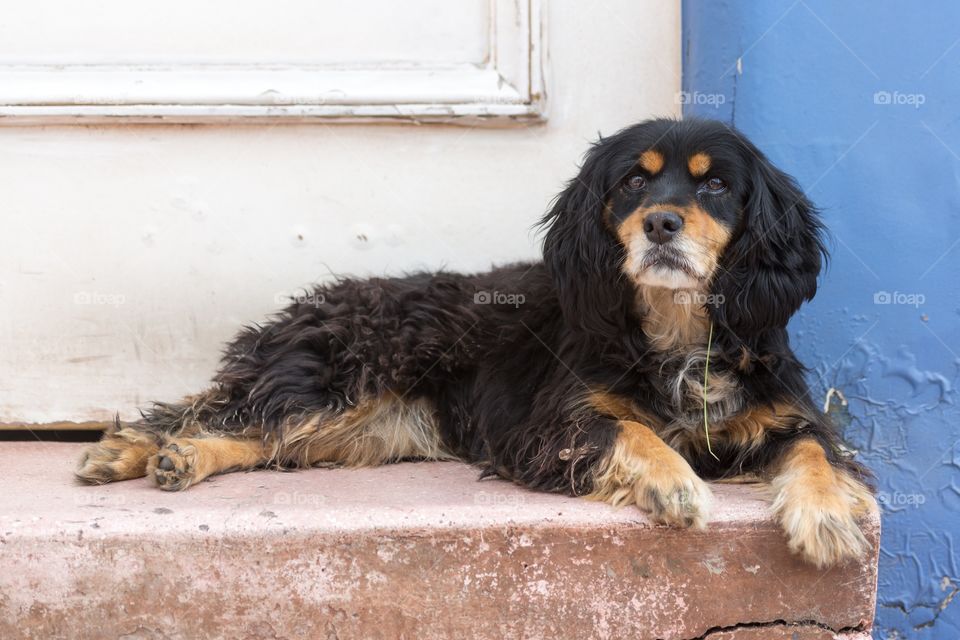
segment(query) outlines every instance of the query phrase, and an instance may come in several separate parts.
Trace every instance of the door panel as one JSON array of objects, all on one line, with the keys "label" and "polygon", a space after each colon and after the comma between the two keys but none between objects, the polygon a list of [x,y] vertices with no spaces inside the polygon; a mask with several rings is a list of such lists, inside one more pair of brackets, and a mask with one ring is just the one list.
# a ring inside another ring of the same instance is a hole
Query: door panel
[{"label": "door panel", "polygon": [[[384,56],[384,45],[361,34],[383,34],[398,57],[417,57],[456,72],[461,59],[473,59],[465,68],[514,80],[481,79],[484,101],[471,102],[477,87],[454,91],[454,85],[427,71],[419,85],[362,75],[395,70],[352,66],[351,95],[363,96],[357,104],[227,104],[238,112],[257,114],[258,124],[238,126],[244,117],[223,117],[217,96],[244,97],[264,87],[310,98],[310,82],[288,89],[277,75],[238,87],[187,74],[175,63],[166,88],[119,75],[113,81],[130,83],[132,95],[152,96],[156,102],[23,104],[26,114],[0,120],[0,204],[0,424],[41,424],[131,418],[151,400],[174,400],[205,387],[216,367],[222,345],[244,324],[261,321],[308,285],[342,275],[391,275],[420,270],[481,271],[497,264],[538,258],[540,238],[534,226],[554,196],[573,175],[590,142],[640,119],[679,115],[680,67],[679,1],[672,0],[551,0],[549,15],[531,3],[509,1],[484,14],[473,3],[447,24],[466,43],[460,50],[447,35],[427,45],[386,33],[401,19],[384,9],[374,26],[343,25],[353,58]],[[52,25],[32,26],[21,19],[37,6],[59,7],[42,20],[85,24],[93,7],[121,6],[102,3],[49,4],[38,1],[0,16],[0,61],[9,62],[12,51],[61,52],[77,47],[116,53],[205,51],[206,58],[188,64],[256,58],[269,47],[294,46],[280,37],[271,45],[266,36],[300,24],[289,15],[261,14],[276,30],[248,21],[233,41],[221,30],[208,42],[185,25],[167,50],[138,37],[125,46]],[[0,82],[0,95],[43,94],[57,98],[122,94],[95,78],[86,83],[76,69],[59,76],[53,66],[34,79],[37,84]],[[517,111],[546,108],[548,116],[506,117],[510,126],[444,126],[444,122],[470,123],[459,107],[473,107],[478,114],[486,105]],[[316,111],[299,121],[289,116],[296,108],[361,108],[381,108],[371,123],[337,125]],[[512,44],[481,65],[475,32],[485,28],[483,15],[495,16],[497,37]],[[157,123],[156,110],[186,107],[156,101],[173,96],[185,104],[212,109],[186,118],[191,125]],[[397,124],[383,114],[402,117],[387,90],[418,94],[421,108]],[[530,45],[546,76],[538,99],[520,90],[535,85],[521,54]],[[325,8],[308,19],[319,33],[333,28],[317,23],[337,16],[341,2],[315,2]],[[412,22],[425,22],[434,3],[412,2]],[[61,109],[66,126],[31,126],[52,119],[43,109]],[[107,115],[96,125],[86,126],[82,108]],[[73,40],[70,47],[42,34],[57,29]],[[336,49],[322,44],[301,54],[323,56]],[[145,124],[127,124],[136,107],[143,110]],[[522,37],[532,29],[523,15],[535,16],[537,38]],[[247,3],[230,9],[256,18]],[[246,73],[271,72],[236,64]],[[218,16],[199,5],[197,16]],[[549,54],[534,47],[549,40]],[[497,91],[514,91],[498,103]],[[36,27],[37,42],[23,32]]]}]

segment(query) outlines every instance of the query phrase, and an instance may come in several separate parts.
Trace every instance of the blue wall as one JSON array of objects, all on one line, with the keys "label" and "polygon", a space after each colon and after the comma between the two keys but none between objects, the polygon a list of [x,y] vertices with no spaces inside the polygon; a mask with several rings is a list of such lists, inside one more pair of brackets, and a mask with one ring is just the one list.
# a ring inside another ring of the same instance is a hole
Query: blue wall
[{"label": "blue wall", "polygon": [[879,478],[884,524],[875,638],[960,639],[960,560],[960,413],[957,386],[960,375],[960,61],[960,3],[954,0],[900,1],[683,0],[685,114],[719,118],[743,130],[780,166],[795,176],[820,208],[833,235],[833,258],[814,303],[807,305],[791,326],[795,349],[814,370],[810,381],[819,400],[831,386],[840,389],[849,400],[849,415],[834,407],[848,439]]}]

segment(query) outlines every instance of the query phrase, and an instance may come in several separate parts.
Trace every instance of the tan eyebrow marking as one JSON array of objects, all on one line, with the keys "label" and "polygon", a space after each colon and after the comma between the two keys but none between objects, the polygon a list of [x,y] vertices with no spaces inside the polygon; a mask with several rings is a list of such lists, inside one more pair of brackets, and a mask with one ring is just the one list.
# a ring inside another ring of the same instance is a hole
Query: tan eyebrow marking
[{"label": "tan eyebrow marking", "polygon": [[689,157],[688,164],[688,168],[691,174],[695,177],[703,177],[709,170],[711,166],[711,159],[709,155],[703,152],[698,152]]},{"label": "tan eyebrow marking", "polygon": [[664,156],[659,152],[651,149],[642,153],[639,161],[642,168],[654,176],[662,170],[665,163]]}]

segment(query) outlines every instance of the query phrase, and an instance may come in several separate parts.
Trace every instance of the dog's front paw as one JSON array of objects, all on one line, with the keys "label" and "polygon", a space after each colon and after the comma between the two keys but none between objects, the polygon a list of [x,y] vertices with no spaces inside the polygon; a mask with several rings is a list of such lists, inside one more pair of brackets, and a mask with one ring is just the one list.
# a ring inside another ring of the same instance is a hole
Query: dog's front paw
[{"label": "dog's front paw", "polygon": [[706,483],[698,477],[686,460],[658,437],[646,426],[636,422],[622,421],[615,445],[594,479],[594,489],[591,496],[615,505],[635,504],[657,522],[680,527],[704,528],[708,520],[713,496]]},{"label": "dog's front paw", "polygon": [[159,488],[169,491],[178,491],[186,489],[197,480],[196,467],[197,452],[195,447],[185,440],[173,438],[167,438],[157,453],[148,460],[147,467],[147,475],[154,478]]},{"label": "dog's front paw", "polygon": [[877,506],[866,487],[841,471],[835,471],[829,483],[793,481],[774,481],[775,494],[773,509],[787,537],[790,550],[801,555],[804,559],[820,568],[825,568],[845,561],[862,557],[869,547],[858,521]]},{"label": "dog's front paw", "polygon": [[635,481],[633,489],[637,506],[645,511],[657,522],[679,527],[705,528],[712,504],[712,492],[706,483],[701,479],[678,454],[675,460],[659,460],[652,464],[650,470]]}]

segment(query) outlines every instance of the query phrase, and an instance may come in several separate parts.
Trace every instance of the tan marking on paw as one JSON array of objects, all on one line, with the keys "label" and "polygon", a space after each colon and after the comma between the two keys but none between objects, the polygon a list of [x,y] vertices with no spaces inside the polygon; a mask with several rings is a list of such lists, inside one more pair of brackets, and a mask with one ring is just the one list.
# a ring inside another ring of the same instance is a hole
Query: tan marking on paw
[{"label": "tan marking on paw", "polygon": [[119,422],[106,431],[99,442],[86,448],[75,472],[75,477],[82,482],[92,484],[100,484],[146,476],[148,458],[158,450],[158,444],[152,435],[130,426],[122,426]]},{"label": "tan marking on paw", "polygon": [[165,438],[164,444],[155,455],[150,458],[147,468],[149,476],[154,478],[159,488],[170,491],[179,491],[187,488],[204,477],[199,476],[196,469],[197,451],[189,439],[185,438]]},{"label": "tan marking on paw", "polygon": [[774,497],[772,509],[786,534],[791,551],[798,553],[809,563],[824,568],[863,556],[869,546],[857,521],[877,509],[875,501],[867,487],[843,470],[833,467],[828,461],[821,445],[813,439],[805,439],[794,444],[782,463],[772,483]]},{"label": "tan marking on paw", "polygon": [[682,456],[665,444],[651,429],[637,422],[621,421],[621,429],[611,454],[594,480],[594,490],[590,497],[608,502],[614,505],[635,504],[658,522],[680,527],[706,528],[712,501],[712,493],[706,483],[699,478]]},{"label": "tan marking on paw", "polygon": [[264,446],[259,439],[212,435],[199,438],[180,438],[166,437],[159,451],[148,462],[148,474],[155,479],[159,487],[164,490],[177,491],[183,490],[213,474],[243,469],[249,469],[265,463],[269,457]]}]

